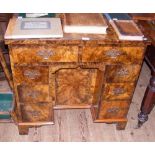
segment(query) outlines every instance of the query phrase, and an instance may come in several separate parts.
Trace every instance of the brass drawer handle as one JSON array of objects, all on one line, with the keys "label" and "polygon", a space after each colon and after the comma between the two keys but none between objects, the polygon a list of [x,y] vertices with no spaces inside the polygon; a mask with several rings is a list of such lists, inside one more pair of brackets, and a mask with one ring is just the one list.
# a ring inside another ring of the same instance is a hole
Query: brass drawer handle
[{"label": "brass drawer handle", "polygon": [[53,51],[49,51],[45,50],[46,51],[39,51],[38,50],[37,55],[41,57],[45,60],[48,60],[50,56],[53,56],[54,54],[54,52]]},{"label": "brass drawer handle", "polygon": [[37,70],[25,70],[24,72],[24,76],[30,79],[34,79],[40,76],[41,75],[39,71]]},{"label": "brass drawer handle", "polygon": [[106,56],[107,56],[114,59],[123,54],[122,53],[122,52],[115,49],[111,50],[106,52]]},{"label": "brass drawer handle", "polygon": [[117,107],[114,107],[107,110],[108,113],[112,113],[115,114],[119,112],[121,110]]},{"label": "brass drawer handle", "polygon": [[38,111],[27,111],[28,114],[35,118],[39,118],[38,117],[41,113]]},{"label": "brass drawer handle", "polygon": [[125,90],[122,88],[116,88],[114,89],[113,90],[113,95],[120,95],[125,93]]},{"label": "brass drawer handle", "polygon": [[34,99],[39,98],[37,97],[41,95],[42,94],[38,91],[30,91],[25,94],[26,96],[31,98]]},{"label": "brass drawer handle", "polygon": [[125,76],[129,75],[129,73],[128,69],[124,68],[120,69],[116,74],[119,76]]},{"label": "brass drawer handle", "polygon": [[38,102],[37,105],[41,107],[41,106],[45,106],[49,105],[45,102]]}]

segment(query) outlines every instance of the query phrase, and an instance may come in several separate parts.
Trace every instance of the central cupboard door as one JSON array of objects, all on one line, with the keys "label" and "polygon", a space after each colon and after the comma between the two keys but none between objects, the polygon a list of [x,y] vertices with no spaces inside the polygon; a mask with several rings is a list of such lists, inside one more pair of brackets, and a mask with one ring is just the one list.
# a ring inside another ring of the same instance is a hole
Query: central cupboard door
[{"label": "central cupboard door", "polygon": [[96,104],[99,102],[101,85],[101,76],[103,76],[103,72],[96,68],[85,68],[77,67],[75,68],[61,68],[55,71],[55,107],[58,108],[90,108],[91,105]]}]

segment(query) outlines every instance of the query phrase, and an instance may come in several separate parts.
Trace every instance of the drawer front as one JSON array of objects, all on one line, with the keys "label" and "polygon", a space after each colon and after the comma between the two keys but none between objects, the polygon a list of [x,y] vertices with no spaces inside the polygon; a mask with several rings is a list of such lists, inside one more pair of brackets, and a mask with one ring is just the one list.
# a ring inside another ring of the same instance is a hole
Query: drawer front
[{"label": "drawer front", "polygon": [[22,119],[25,122],[39,122],[50,121],[51,119],[52,108],[46,103],[47,104],[37,104],[39,105],[33,104],[21,105]]},{"label": "drawer front", "polygon": [[103,99],[106,100],[129,100],[132,96],[134,89],[134,85],[133,83],[129,84],[119,83],[120,84],[111,83],[113,84],[106,83],[104,88],[103,95]]},{"label": "drawer front", "polygon": [[15,67],[14,70],[13,75],[14,73],[14,81],[15,79],[16,83],[23,84],[35,84],[33,83],[38,84],[48,84],[49,82],[49,68],[48,66],[44,66],[30,67],[23,67],[19,66],[21,67]]},{"label": "drawer front", "polygon": [[106,78],[106,82],[110,83],[111,81],[111,83],[114,82],[135,82],[137,80],[141,67],[140,65],[107,65],[106,68],[105,74]]},{"label": "drawer front", "polygon": [[101,104],[100,111],[99,109],[98,119],[115,119],[126,118],[126,116],[128,112],[129,107],[129,103],[125,101],[103,101]]},{"label": "drawer front", "polygon": [[47,85],[40,85],[30,86],[21,85],[17,86],[17,87],[19,99],[19,102],[23,103],[26,102],[49,102],[50,98],[49,100],[49,86]]},{"label": "drawer front", "polygon": [[78,60],[78,46],[61,46],[61,45],[56,47],[48,46],[18,46],[12,47],[12,55],[14,63],[19,64],[27,64],[31,63],[46,62],[77,62]]},{"label": "drawer front", "polygon": [[85,46],[83,49],[82,57],[82,61],[85,62],[100,62],[113,63],[130,64],[134,63],[137,64],[141,63],[141,62],[143,58],[144,53],[144,49],[140,47],[112,47],[104,46],[106,47],[100,46],[93,47],[89,46]]}]

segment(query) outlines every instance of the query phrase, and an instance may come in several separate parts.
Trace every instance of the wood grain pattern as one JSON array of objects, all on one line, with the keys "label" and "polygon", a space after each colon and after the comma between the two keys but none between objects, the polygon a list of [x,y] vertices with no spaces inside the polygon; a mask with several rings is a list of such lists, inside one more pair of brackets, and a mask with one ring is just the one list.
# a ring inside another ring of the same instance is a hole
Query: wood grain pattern
[{"label": "wood grain pattern", "polygon": [[64,14],[65,18],[65,21],[66,25],[73,26],[95,26],[93,25],[98,26],[102,26],[106,24],[106,22],[103,17],[102,14],[94,13],[76,13],[72,14],[70,13],[66,13]]},{"label": "wood grain pattern", "polygon": [[110,83],[113,82],[111,83],[115,82],[113,83],[117,82],[115,83],[120,82],[135,82],[137,80],[141,67],[140,65],[107,65],[106,67],[105,74],[106,78],[106,82]]},{"label": "wood grain pattern", "polygon": [[129,84],[120,83],[114,84],[116,83],[106,83],[104,87],[103,95],[103,99],[108,100],[130,100],[130,99],[132,96],[134,88],[134,83],[127,83]]},{"label": "wood grain pattern", "polygon": [[52,121],[53,117],[52,119],[53,116],[51,116],[52,112],[52,108],[46,104],[37,104],[39,105],[32,104],[28,104],[26,105],[22,105],[21,108],[23,114],[22,116],[22,120],[25,122],[45,122]]},{"label": "wood grain pattern", "polygon": [[114,24],[116,27],[116,31],[119,32],[118,35],[121,35],[124,36],[122,35],[127,36],[143,36],[142,32],[140,30],[136,24],[131,20],[127,21],[123,20],[119,21],[121,20],[117,20],[113,22],[115,23]]},{"label": "wood grain pattern", "polygon": [[[95,79],[90,80],[90,84],[92,81],[92,88],[90,85],[89,87],[93,93],[93,104],[96,104],[98,101],[100,94],[100,92],[99,94],[102,84],[101,86],[101,81],[98,79],[102,79],[104,78],[103,74],[105,70],[105,65],[103,64],[81,64],[83,63],[77,64],[72,64],[68,63],[66,64],[62,63],[64,64],[54,64],[50,65],[50,73],[49,77],[50,77],[49,81],[50,85],[50,97],[55,109],[64,108],[83,108],[90,107],[90,105],[88,104],[74,104],[58,105],[56,101],[57,91],[56,92],[57,86],[56,82],[57,80],[57,75],[59,75],[59,71],[63,70],[64,71],[64,75],[66,76],[64,80],[67,80],[68,85],[70,85],[73,89],[75,92],[74,87],[74,80],[73,78],[80,80],[79,77],[74,74],[74,76],[72,76],[72,72],[71,71],[77,72],[77,75],[81,75],[78,72],[79,69],[81,74],[82,73],[84,79],[87,79],[85,80],[86,82],[89,77],[85,76],[85,72],[86,74],[89,70],[93,76],[91,76]],[[68,74],[67,76],[68,71],[70,74],[70,80],[68,80]],[[70,81],[73,81],[73,83],[69,84]],[[92,74],[93,72],[96,74]],[[63,80],[62,77],[61,79]],[[84,70],[84,74],[83,72]],[[91,72],[92,70],[92,73]]]},{"label": "wood grain pattern", "polygon": [[55,74],[58,70],[63,69],[75,69],[79,67],[79,68],[84,69],[97,69],[104,72],[105,70],[105,64],[103,63],[52,63],[50,66],[49,72],[51,73],[49,74]]},{"label": "wood grain pattern", "polygon": [[17,66],[19,67],[14,67],[14,81],[18,84],[32,84],[30,85],[37,84],[48,84],[49,82],[49,67],[47,66],[38,66],[40,67],[32,66],[28,67],[28,66],[25,67],[21,66]]},{"label": "wood grain pattern", "polygon": [[85,46],[83,49],[82,57],[82,61],[85,62],[103,62],[103,61],[110,64],[110,63],[117,64],[141,64],[141,60],[143,59],[144,55],[144,48],[138,47],[119,47],[97,46],[88,46],[90,47]]},{"label": "wood grain pattern", "polygon": [[65,33],[79,33],[100,34],[105,34],[105,30],[108,26],[107,25],[106,20],[103,16],[102,14],[96,13],[73,13],[75,14],[69,13],[65,13],[64,16],[63,29]]},{"label": "wood grain pattern", "polygon": [[76,46],[54,46],[56,47],[50,46],[37,46],[31,45],[33,46],[13,46],[12,49],[12,53],[15,65],[16,64],[33,64],[41,62],[77,62],[78,60],[78,47]]},{"label": "wood grain pattern", "polygon": [[49,86],[47,85],[38,85],[32,86],[21,85],[17,86],[17,87],[19,99],[19,102],[23,103],[26,102],[49,102]]},{"label": "wood grain pattern", "polygon": [[93,100],[95,84],[96,80],[97,70],[93,69],[84,69],[79,68],[75,69],[65,69],[59,70],[56,74],[56,104],[59,105],[70,105],[76,106],[76,105],[80,106],[85,105],[91,105]]},{"label": "wood grain pattern", "polygon": [[125,118],[127,114],[129,106],[129,103],[125,101],[102,101],[101,107],[98,115],[98,119],[114,119]]}]

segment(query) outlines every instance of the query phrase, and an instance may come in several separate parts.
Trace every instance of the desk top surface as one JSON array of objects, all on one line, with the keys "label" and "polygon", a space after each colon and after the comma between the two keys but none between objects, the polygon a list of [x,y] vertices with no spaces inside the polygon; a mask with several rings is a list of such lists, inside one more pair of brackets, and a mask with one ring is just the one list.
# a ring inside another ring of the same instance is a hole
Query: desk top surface
[{"label": "desk top surface", "polygon": [[[69,43],[78,44],[84,42],[94,42],[100,44],[111,43],[115,44],[116,43],[130,44],[137,45],[144,45],[149,42],[147,41],[134,41],[122,40],[124,41],[118,39],[117,35],[109,23],[108,25],[107,34],[103,35],[104,34],[81,34],[65,33],[63,34],[63,38],[59,38],[45,39],[40,38],[36,39],[6,39],[5,42],[7,44],[40,44],[55,43],[60,43],[64,42],[65,43]],[[16,19],[14,18],[12,18],[8,26],[7,31],[10,34],[12,34],[14,27]]]}]

